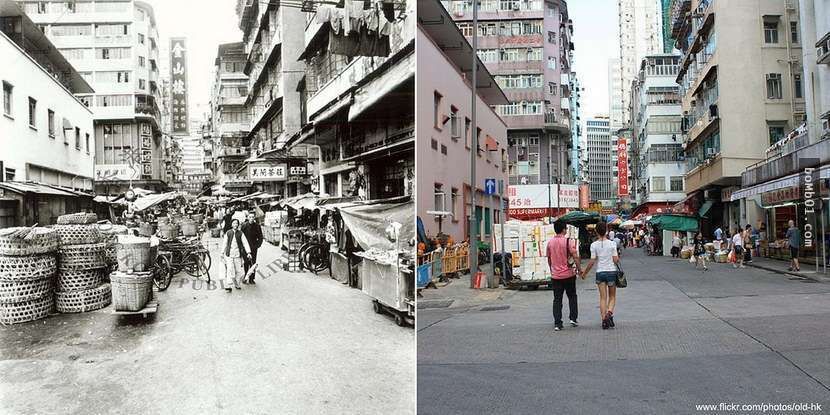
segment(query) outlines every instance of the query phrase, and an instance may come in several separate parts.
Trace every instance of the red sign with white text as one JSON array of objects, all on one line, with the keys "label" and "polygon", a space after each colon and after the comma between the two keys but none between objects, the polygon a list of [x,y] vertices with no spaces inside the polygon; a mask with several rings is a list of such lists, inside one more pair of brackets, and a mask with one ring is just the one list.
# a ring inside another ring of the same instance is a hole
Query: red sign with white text
[{"label": "red sign with white text", "polygon": [[625,138],[619,138],[616,151],[617,151],[618,163],[618,196],[629,196],[628,169],[627,146],[627,142]]}]

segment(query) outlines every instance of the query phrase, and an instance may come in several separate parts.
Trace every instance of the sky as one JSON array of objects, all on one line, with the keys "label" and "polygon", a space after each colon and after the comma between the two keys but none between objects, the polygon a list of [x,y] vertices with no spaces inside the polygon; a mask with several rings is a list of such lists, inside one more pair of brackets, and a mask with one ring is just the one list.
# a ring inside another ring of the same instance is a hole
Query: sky
[{"label": "sky", "polygon": [[159,33],[161,69],[161,76],[169,77],[169,38],[174,37],[186,37],[188,53],[188,85],[191,117],[201,119],[202,114],[209,111],[208,104],[214,77],[214,64],[218,45],[224,43],[238,42],[242,40],[242,34],[238,27],[238,22],[235,10],[236,0],[143,0],[153,6]]},{"label": "sky", "polygon": [[608,80],[608,59],[619,56],[619,49],[617,0],[570,0],[568,4],[569,17],[573,22],[574,31],[573,40],[575,45],[573,69],[576,73],[584,90],[581,99],[582,120],[601,114],[607,115],[609,111]]}]

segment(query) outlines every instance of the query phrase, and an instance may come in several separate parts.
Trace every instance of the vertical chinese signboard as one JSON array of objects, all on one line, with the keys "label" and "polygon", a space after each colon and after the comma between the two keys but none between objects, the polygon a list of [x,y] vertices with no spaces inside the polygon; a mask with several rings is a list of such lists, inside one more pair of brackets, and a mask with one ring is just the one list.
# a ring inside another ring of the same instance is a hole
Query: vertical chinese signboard
[{"label": "vertical chinese signboard", "polygon": [[629,196],[628,169],[628,163],[627,142],[626,138],[620,137],[617,144],[618,172],[618,196]]},{"label": "vertical chinese signboard", "polygon": [[141,166],[141,174],[146,179],[150,179],[153,173],[152,164],[152,129],[149,123],[139,123],[139,133],[141,148],[140,158]]},{"label": "vertical chinese signboard", "polygon": [[172,133],[176,135],[189,135],[187,81],[186,58],[186,38],[171,38],[170,43],[171,78],[170,91],[171,119]]}]

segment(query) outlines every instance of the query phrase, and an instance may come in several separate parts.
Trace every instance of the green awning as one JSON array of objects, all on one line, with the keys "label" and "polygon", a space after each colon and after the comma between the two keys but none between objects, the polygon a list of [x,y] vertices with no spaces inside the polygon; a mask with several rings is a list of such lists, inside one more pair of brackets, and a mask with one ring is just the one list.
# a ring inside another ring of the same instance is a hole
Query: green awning
[{"label": "green awning", "polygon": [[712,201],[708,201],[707,199],[701,207],[698,213],[699,217],[706,217],[706,215],[712,206],[714,202]]},{"label": "green awning", "polygon": [[655,215],[648,221],[653,225],[658,227],[663,230],[678,231],[685,232],[698,230],[699,226],[697,218],[689,216],[677,215]]}]

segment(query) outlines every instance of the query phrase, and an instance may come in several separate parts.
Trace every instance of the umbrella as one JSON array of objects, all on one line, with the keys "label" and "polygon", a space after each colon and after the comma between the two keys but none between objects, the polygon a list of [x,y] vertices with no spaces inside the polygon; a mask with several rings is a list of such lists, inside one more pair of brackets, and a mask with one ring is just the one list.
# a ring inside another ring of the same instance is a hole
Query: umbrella
[{"label": "umbrella", "polygon": [[558,218],[557,221],[561,221],[565,223],[574,225],[583,224],[587,224],[600,222],[602,218],[599,214],[593,213],[589,213],[581,211],[572,211]]},{"label": "umbrella", "polygon": [[637,220],[629,220],[622,222],[619,226],[622,228],[631,229],[635,227],[635,226],[642,225],[642,222]]}]

